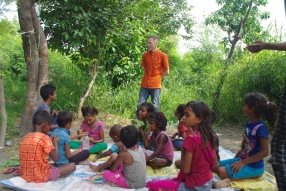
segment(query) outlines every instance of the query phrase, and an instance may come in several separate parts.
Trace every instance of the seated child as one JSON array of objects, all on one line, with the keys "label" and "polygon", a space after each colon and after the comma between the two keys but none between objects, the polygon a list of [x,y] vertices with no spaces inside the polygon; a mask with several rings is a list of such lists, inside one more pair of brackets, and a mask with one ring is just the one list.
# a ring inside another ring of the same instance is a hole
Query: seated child
[{"label": "seated child", "polygon": [[58,144],[59,138],[54,135],[51,139],[47,134],[51,128],[53,119],[51,115],[46,111],[41,110],[36,112],[33,116],[33,132],[26,134],[20,143],[19,149],[20,169],[20,176],[24,179],[29,182],[34,182],[38,183],[56,180],[58,178],[65,175],[72,173],[76,169],[74,163],[70,163],[57,167],[53,166],[48,163],[48,156],[50,156],[52,160],[56,162],[59,158],[58,153]]},{"label": "seated child", "polygon": [[58,113],[54,110],[51,111],[50,108],[50,104],[54,101],[56,100],[57,95],[55,90],[57,89],[54,86],[46,84],[40,88],[40,94],[42,98],[44,101],[41,103],[40,104],[35,111],[35,112],[44,110],[51,114],[53,117],[53,121],[52,126],[50,130],[51,133],[54,129],[54,128],[58,127],[57,122],[57,117]]},{"label": "seated child", "polygon": [[166,166],[170,166],[174,157],[174,154],[171,140],[165,131],[166,130],[167,120],[165,116],[162,112],[155,112],[151,114],[150,114],[148,118],[149,126],[150,126],[150,130],[152,134],[149,140],[148,139],[144,139],[144,144],[145,148],[149,148],[153,143],[154,147],[154,151],[150,156],[146,156],[147,165],[149,165],[154,168],[162,167]]},{"label": "seated child", "polygon": [[[152,181],[147,184],[147,187],[152,190],[156,187],[158,189],[165,190],[167,185],[168,185],[168,189],[177,190],[179,191],[184,190],[201,190],[208,191],[212,189],[213,184],[212,179],[213,179],[212,170],[215,165],[215,159],[216,139],[214,134],[212,130],[211,115],[210,109],[206,103],[198,101],[192,101],[187,103],[184,110],[184,115],[182,119],[185,126],[192,129],[193,133],[185,138],[182,146],[181,157],[181,167],[179,172],[177,178],[173,179]],[[172,180],[174,185],[170,184],[166,184],[166,180],[172,184]],[[218,186],[227,186],[222,184]]]},{"label": "seated child", "polygon": [[55,162],[55,166],[60,166],[68,163],[73,162],[76,164],[87,159],[90,155],[89,150],[85,150],[79,149],[73,152],[71,152],[70,147],[70,137],[67,132],[72,126],[72,124],[74,117],[72,113],[68,111],[62,111],[58,113],[57,121],[59,127],[54,130],[51,134],[50,137],[56,136],[61,138],[60,139],[58,144],[59,158],[57,162]]},{"label": "seated child", "polygon": [[245,125],[244,131],[242,137],[241,149],[237,153],[234,158],[225,160],[220,160],[216,166],[215,171],[221,179],[229,178],[233,180],[238,179],[253,178],[258,177],[263,175],[264,171],[264,163],[263,158],[268,157],[268,140],[269,136],[268,132],[268,128],[262,120],[262,115],[267,120],[271,128],[271,129],[275,127],[275,123],[277,119],[277,108],[275,103],[270,102],[265,95],[258,93],[250,93],[245,95],[244,99],[243,112],[245,116],[249,117],[249,118]]},{"label": "seated child", "polygon": [[[84,133],[87,133],[90,140],[90,148],[89,150],[91,154],[98,153],[105,150],[107,148],[107,144],[104,141],[104,128],[103,123],[96,118],[98,114],[98,112],[97,108],[93,107],[83,107],[81,108],[84,119],[78,132],[80,135]],[[73,144],[70,148],[75,149],[82,148],[82,143],[78,142],[73,142]]]},{"label": "seated child", "polygon": [[[116,125],[112,126],[109,132],[109,136],[110,136],[114,143],[111,148],[107,151],[97,156],[97,160],[98,159],[108,156],[111,156],[113,152],[114,153],[118,153],[123,147],[123,145],[121,141],[120,140],[120,132],[122,128],[122,126],[120,125]],[[111,157],[105,162],[100,164],[99,166],[90,164],[89,167],[96,172],[100,172],[101,170],[109,168],[114,162],[116,158],[112,157]]]},{"label": "seated child", "polygon": [[[133,125],[139,130],[139,134],[138,145],[144,148],[144,141],[145,137],[149,140],[150,131],[149,130],[149,124],[147,123],[147,119],[149,115],[155,111],[155,110],[154,106],[150,103],[149,102],[145,102],[140,105],[137,115],[138,120],[134,120],[132,121],[132,125]],[[145,149],[149,149],[151,148],[147,148]],[[145,136],[146,135],[148,136]]]},{"label": "seated child", "polygon": [[[177,108],[174,113],[174,115],[179,121],[177,128],[179,130],[171,136],[169,137],[172,139],[173,149],[176,150],[181,150],[182,145],[184,140],[186,136],[190,134],[190,132],[187,127],[184,126],[181,120],[184,115],[184,109],[185,105],[183,104],[179,104]],[[177,137],[182,139],[176,139],[175,140],[176,136],[179,136]]]},{"label": "seated child", "polygon": [[129,125],[121,129],[120,134],[120,138],[121,142],[126,146],[126,150],[121,150],[118,154],[114,163],[109,170],[104,171],[103,177],[104,179],[124,188],[140,188],[145,187],[146,179],[146,165],[144,153],[142,149],[136,144],[138,140],[138,130],[133,126]]},{"label": "seated child", "polygon": [[[216,156],[218,161],[220,159],[219,152],[219,139],[215,131],[214,132],[214,128],[212,128],[213,133],[216,139]],[[211,124],[213,125],[215,121],[217,116],[214,110],[211,110]],[[181,165],[181,159],[175,161],[175,166],[180,169]],[[190,128],[189,129],[192,133],[192,128]]]}]

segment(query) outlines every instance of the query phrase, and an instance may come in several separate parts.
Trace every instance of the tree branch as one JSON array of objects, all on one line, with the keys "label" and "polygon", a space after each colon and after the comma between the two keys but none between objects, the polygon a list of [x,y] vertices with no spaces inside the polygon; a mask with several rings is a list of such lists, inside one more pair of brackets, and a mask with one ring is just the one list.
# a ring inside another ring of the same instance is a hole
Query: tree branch
[{"label": "tree branch", "polygon": [[253,0],[250,0],[250,1],[247,13],[243,20],[241,21],[242,23],[242,25],[244,25],[249,15],[252,8]]}]

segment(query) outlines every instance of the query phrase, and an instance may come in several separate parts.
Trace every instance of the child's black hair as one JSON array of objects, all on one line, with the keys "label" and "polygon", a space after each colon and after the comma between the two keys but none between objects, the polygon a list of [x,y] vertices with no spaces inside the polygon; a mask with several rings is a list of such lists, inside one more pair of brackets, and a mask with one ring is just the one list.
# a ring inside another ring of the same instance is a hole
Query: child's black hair
[{"label": "child's black hair", "polygon": [[155,112],[153,113],[148,116],[148,120],[153,120],[155,122],[156,126],[157,127],[162,131],[166,131],[167,121],[167,120],[163,112]]},{"label": "child's black hair", "polygon": [[211,111],[209,107],[205,102],[199,101],[191,101],[186,104],[185,109],[189,107],[190,107],[197,117],[201,119],[202,121],[198,126],[198,130],[200,133],[201,138],[203,143],[203,147],[206,148],[207,141],[208,142],[209,142],[212,148],[215,150],[217,149],[217,145],[216,136],[212,127]]},{"label": "child's black hair", "polygon": [[47,85],[42,86],[40,89],[40,94],[43,100],[46,101],[49,97],[50,95],[54,95],[54,93],[56,89],[54,86],[46,84]]},{"label": "child's black hair", "polygon": [[44,110],[42,110],[35,112],[35,114],[33,116],[33,124],[38,125],[43,124],[41,123],[48,122],[46,123],[52,124],[53,120],[53,118],[51,114]]},{"label": "child's black hair", "polygon": [[62,111],[58,113],[57,119],[57,123],[59,127],[63,127],[63,129],[66,125],[67,124],[72,122],[74,117],[74,115],[69,111]]},{"label": "child's black hair", "polygon": [[153,104],[148,102],[144,102],[146,103],[143,103],[139,106],[145,106],[147,108],[147,112],[150,113],[151,113],[155,112],[155,108]]},{"label": "child's black hair", "polygon": [[184,112],[185,104],[179,104],[176,109],[176,110],[179,114],[180,115],[180,119],[184,116]]},{"label": "child's black hair", "polygon": [[113,125],[110,130],[109,133],[110,136],[114,136],[119,135],[122,128],[122,126],[118,124],[114,125]]},{"label": "child's black hair", "polygon": [[138,134],[139,136],[138,130],[134,127],[136,126],[130,125],[123,127],[120,132],[120,138],[121,142],[125,145],[126,148],[130,148],[136,145],[138,140]]},{"label": "child's black hair", "polygon": [[96,107],[92,107],[86,106],[88,107],[82,107],[81,109],[83,117],[84,116],[89,116],[98,115],[98,111]]},{"label": "child's black hair", "polygon": [[258,118],[262,117],[261,116],[265,117],[265,118],[268,122],[271,130],[274,130],[275,128],[275,123],[278,117],[278,113],[276,104],[271,102],[269,102],[268,98],[264,95],[260,93],[249,93],[245,95],[244,99],[244,103],[248,105],[250,108],[254,108],[254,115]]}]

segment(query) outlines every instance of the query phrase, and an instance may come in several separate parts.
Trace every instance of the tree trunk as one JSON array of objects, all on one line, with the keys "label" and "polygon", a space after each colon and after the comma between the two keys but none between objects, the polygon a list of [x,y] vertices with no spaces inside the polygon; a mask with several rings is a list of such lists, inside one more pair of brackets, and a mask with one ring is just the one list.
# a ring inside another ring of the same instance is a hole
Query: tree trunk
[{"label": "tree trunk", "polygon": [[2,122],[1,126],[0,143],[0,149],[4,148],[5,143],[5,139],[7,123],[7,117],[5,108],[5,104],[4,89],[2,81],[2,65],[0,62],[0,100],[1,116]]},{"label": "tree trunk", "polygon": [[40,25],[37,14],[35,8],[35,1],[27,0],[18,0],[18,12],[19,22],[22,34],[23,47],[24,51],[24,55],[27,67],[28,81],[27,86],[26,101],[23,113],[22,113],[20,125],[20,137],[22,137],[28,133],[32,130],[32,116],[35,109],[41,100],[39,94],[39,90],[42,85],[48,81],[48,52],[46,39],[41,26]]},{"label": "tree trunk", "polygon": [[92,80],[90,82],[87,90],[84,95],[80,100],[77,110],[76,116],[77,118],[81,116],[81,109],[85,101],[88,96],[93,85],[97,75],[97,61],[94,61],[93,72]]},{"label": "tree trunk", "polygon": [[244,18],[242,19],[241,20],[239,24],[238,30],[235,34],[232,41],[230,38],[230,35],[232,34],[228,34],[229,41],[231,44],[231,48],[226,61],[223,70],[222,68],[222,73],[220,76],[220,77],[216,91],[213,95],[213,109],[216,111],[218,108],[219,97],[220,97],[222,87],[225,79],[227,75],[227,70],[230,63],[232,59],[233,54],[235,49],[236,44],[238,41],[240,37],[241,29],[243,28],[252,8],[253,0],[250,0],[248,10]]}]

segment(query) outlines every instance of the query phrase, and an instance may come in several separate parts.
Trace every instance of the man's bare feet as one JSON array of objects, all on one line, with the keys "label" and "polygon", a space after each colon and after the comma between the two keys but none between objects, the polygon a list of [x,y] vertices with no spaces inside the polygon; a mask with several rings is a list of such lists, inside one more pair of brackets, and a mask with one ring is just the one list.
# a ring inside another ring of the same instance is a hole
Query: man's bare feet
[{"label": "man's bare feet", "polygon": [[218,188],[223,188],[230,187],[231,186],[231,182],[229,178],[228,178],[221,180],[217,182],[214,182],[213,187],[217,189]]},{"label": "man's bare feet", "polygon": [[102,168],[101,170],[100,166],[89,164],[90,169],[91,169],[96,172],[101,172]]}]

